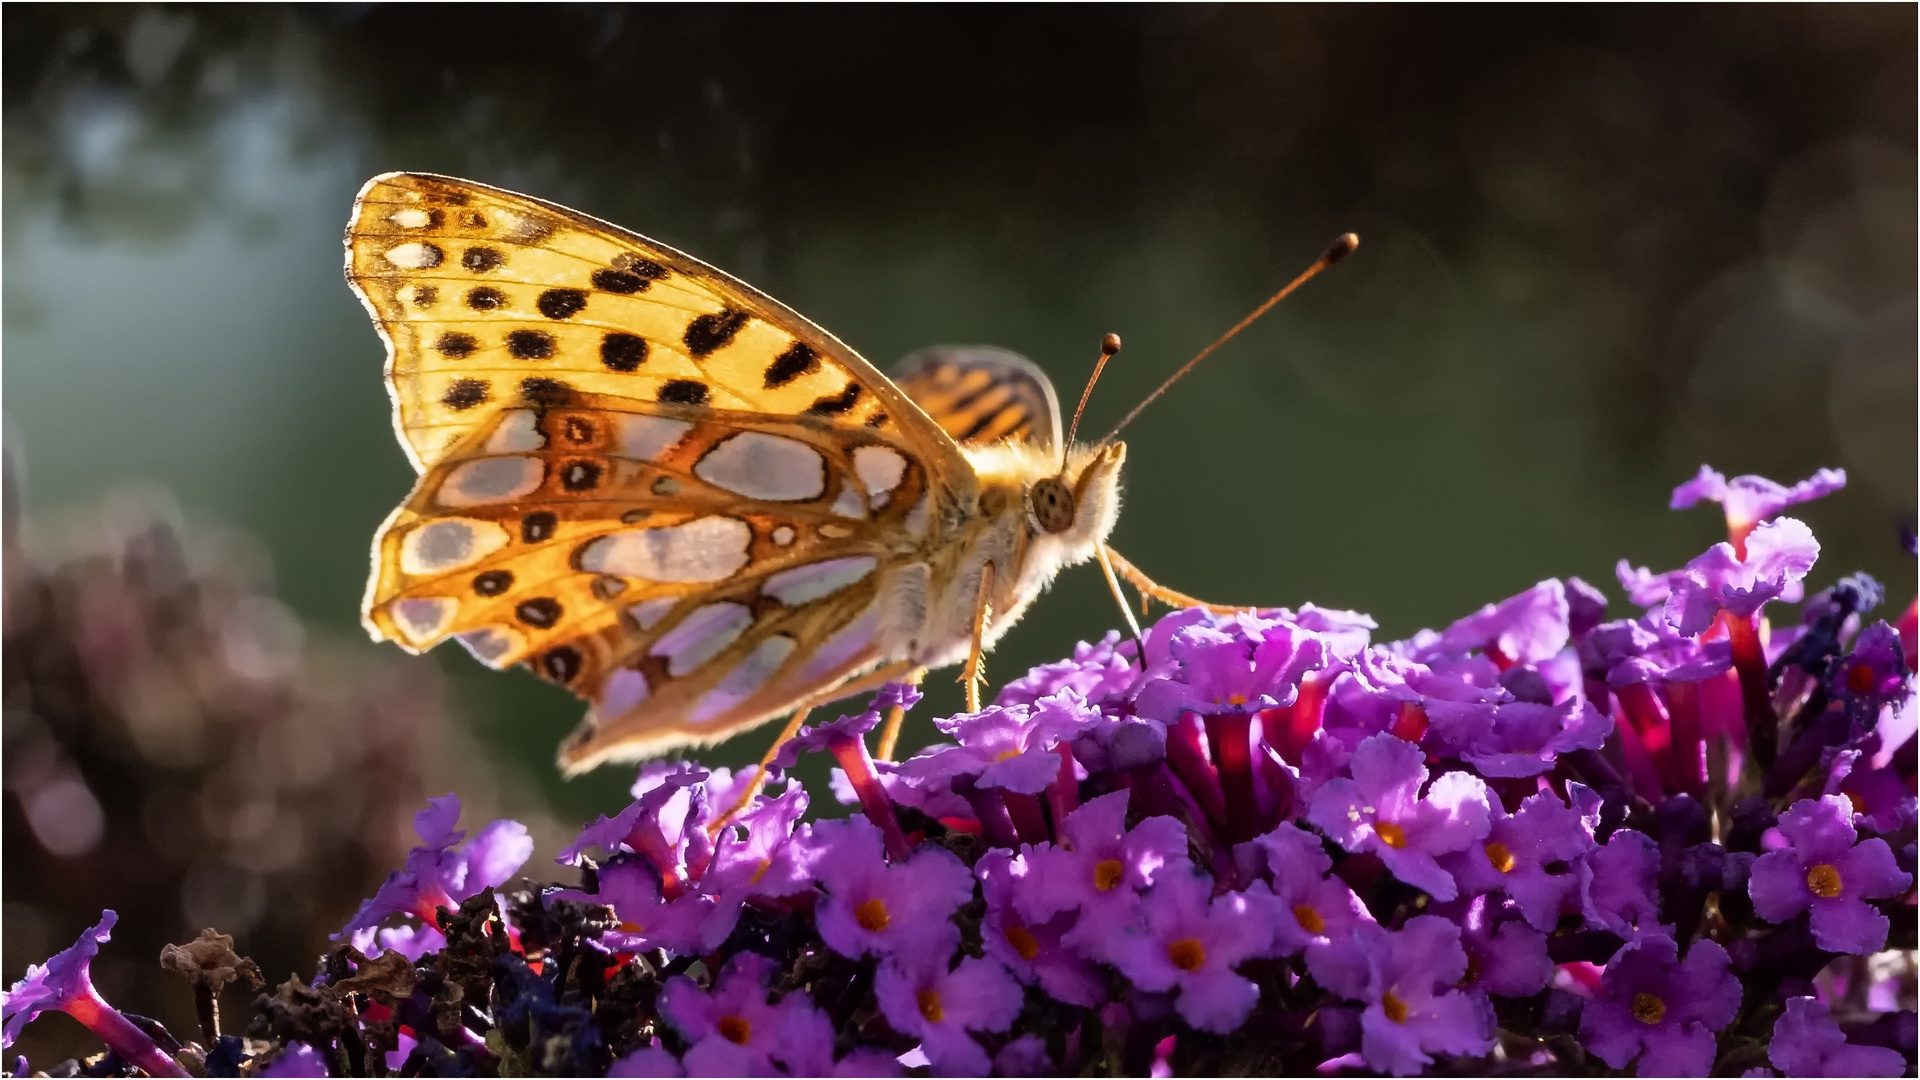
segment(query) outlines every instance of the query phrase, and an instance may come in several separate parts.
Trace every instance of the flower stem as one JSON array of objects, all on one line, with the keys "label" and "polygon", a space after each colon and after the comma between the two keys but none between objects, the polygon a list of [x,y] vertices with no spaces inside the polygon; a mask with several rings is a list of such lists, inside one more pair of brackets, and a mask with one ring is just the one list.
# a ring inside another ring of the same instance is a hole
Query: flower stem
[{"label": "flower stem", "polygon": [[1215,771],[1202,745],[1202,729],[1198,716],[1188,711],[1175,722],[1168,724],[1166,745],[1167,763],[1199,805],[1206,817],[1220,833],[1225,834],[1226,813],[1224,800]]},{"label": "flower stem", "polygon": [[1778,754],[1778,720],[1771,703],[1767,687],[1766,662],[1755,616],[1740,618],[1729,613],[1724,616],[1728,628],[1734,667],[1738,674],[1749,746],[1757,766],[1764,772],[1771,768]]},{"label": "flower stem", "polygon": [[842,768],[856,792],[866,815],[881,831],[889,858],[896,861],[905,858],[912,850],[900,825],[891,800],[877,776],[863,739],[850,736],[831,738],[828,748]]},{"label": "flower stem", "polygon": [[1672,735],[1669,777],[1675,790],[1683,791],[1699,799],[1704,798],[1707,790],[1706,756],[1702,727],[1700,686],[1692,682],[1669,682],[1666,687]]},{"label": "flower stem", "polygon": [[1071,743],[1062,739],[1054,748],[1060,759],[1060,769],[1057,779],[1048,789],[1048,798],[1055,828],[1079,806],[1079,789]]},{"label": "flower stem", "polygon": [[957,775],[951,782],[951,789],[969,803],[980,822],[983,835],[991,846],[1017,848],[1020,841],[1004,801],[996,796],[996,791],[979,789],[974,777]]},{"label": "flower stem", "polygon": [[1258,835],[1258,809],[1255,794],[1250,736],[1251,715],[1241,712],[1206,715],[1205,722],[1208,740],[1222,793],[1227,838],[1231,844],[1245,843]]},{"label": "flower stem", "polygon": [[1022,841],[1032,844],[1043,843],[1051,838],[1040,802],[1036,796],[1000,788],[1000,796],[1010,818]]},{"label": "flower stem", "polygon": [[63,1005],[63,1010],[86,1026],[126,1062],[155,1077],[187,1077],[191,1075],[177,1062],[161,1050],[154,1040],[101,998],[88,984]]}]

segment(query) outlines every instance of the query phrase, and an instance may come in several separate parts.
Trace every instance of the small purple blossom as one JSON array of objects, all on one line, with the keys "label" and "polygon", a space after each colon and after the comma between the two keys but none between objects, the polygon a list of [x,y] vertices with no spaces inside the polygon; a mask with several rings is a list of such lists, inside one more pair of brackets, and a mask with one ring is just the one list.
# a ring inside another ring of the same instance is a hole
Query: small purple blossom
[{"label": "small purple blossom", "polygon": [[884,860],[881,832],[863,818],[819,822],[812,827],[810,843],[815,847],[814,871],[824,894],[817,911],[818,931],[829,946],[847,957],[902,954],[919,959],[950,956],[959,940],[959,930],[949,917],[973,896],[973,876],[955,855],[939,847],[923,846],[903,862],[890,864]]},{"label": "small purple blossom", "polygon": [[757,1076],[773,1074],[776,1063],[792,1075],[822,1075],[833,1060],[833,1025],[802,990],[790,993],[776,1004],[768,1001],[767,981],[777,965],[757,953],[741,952],[728,961],[708,991],[684,975],[670,978],[660,991],[659,1012],[689,1044],[682,1060],[690,1074],[705,1076]]},{"label": "small purple blossom", "polygon": [[1582,909],[1589,923],[1630,939],[1647,932],[1671,933],[1673,928],[1658,923],[1657,875],[1660,865],[1660,852],[1652,838],[1633,829],[1616,829],[1605,844],[1591,848],[1578,868]]},{"label": "small purple blossom", "polygon": [[1737,556],[1731,543],[1718,543],[1688,563],[1665,603],[1665,619],[1680,634],[1696,635],[1707,629],[1721,610],[1742,618],[1753,616],[1767,602],[1787,596],[1789,588],[1795,589],[1816,561],[1821,548],[1808,527],[1796,519],[1782,517],[1756,527],[1746,539],[1746,557]]},{"label": "small purple blossom", "polygon": [[1329,780],[1315,795],[1308,819],[1349,851],[1376,853],[1394,876],[1445,901],[1458,895],[1453,876],[1440,866],[1436,857],[1464,849],[1488,835],[1489,823],[1488,793],[1483,781],[1464,772],[1443,773],[1421,794],[1428,776],[1422,752],[1413,744],[1389,734],[1378,734],[1359,743],[1350,762],[1352,777]]},{"label": "small purple blossom", "polygon": [[786,897],[805,891],[812,886],[811,850],[794,839],[794,827],[809,806],[805,791],[798,783],[789,782],[784,792],[733,819],[718,835],[712,861],[700,884],[709,893],[747,896]]},{"label": "small purple blossom", "polygon": [[1272,947],[1259,913],[1246,894],[1230,892],[1211,898],[1211,879],[1193,872],[1163,874],[1142,900],[1140,924],[1121,932],[1111,951],[1112,963],[1140,989],[1152,991],[1180,990],[1175,1006],[1185,1021],[1202,1030],[1225,1034],[1240,1026],[1260,996],[1258,986],[1233,969],[1241,961],[1270,954]]},{"label": "small purple blossom", "polygon": [[1493,1014],[1486,1000],[1453,988],[1467,973],[1468,957],[1460,942],[1460,927],[1438,916],[1422,915],[1411,919],[1396,933],[1371,923],[1359,925],[1354,933],[1331,948],[1308,953],[1308,967],[1315,980],[1338,995],[1365,1004],[1361,1019],[1363,1056],[1371,1069],[1409,1076],[1431,1062],[1433,1053],[1480,1055],[1492,1050]]},{"label": "small purple blossom", "polygon": [[80,936],[73,945],[51,957],[44,965],[30,964],[23,978],[0,996],[0,1047],[13,1045],[27,1025],[45,1011],[64,1011],[90,1029],[125,1061],[153,1076],[185,1077],[190,1074],[157,1046],[153,1038],[105,1001],[94,988],[90,968],[101,943],[108,941],[119,918],[114,910],[105,910],[96,924]]},{"label": "small purple blossom", "polygon": [[324,1056],[306,1042],[296,1040],[289,1042],[274,1059],[252,1074],[259,1077],[286,1078],[330,1077],[331,1073]]},{"label": "small purple blossom", "polygon": [[1490,729],[1460,756],[1486,777],[1508,778],[1534,776],[1551,770],[1561,755],[1577,750],[1600,748],[1612,732],[1615,723],[1582,698],[1571,698],[1554,705],[1519,700],[1496,706]]},{"label": "small purple blossom", "polygon": [[1491,825],[1484,843],[1472,845],[1444,861],[1463,893],[1504,892],[1534,928],[1551,932],[1562,915],[1578,898],[1580,878],[1573,868],[1594,843],[1581,814],[1548,791],[1527,797],[1511,817],[1497,800],[1490,803]]},{"label": "small purple blossom", "polygon": [[[706,835],[698,826],[702,808],[695,807],[695,789],[710,776],[706,771],[684,763],[665,770],[644,769],[634,787],[634,801],[612,818],[602,815],[580,832],[574,842],[557,855],[556,862],[565,865],[579,865],[589,848],[598,847],[610,855],[626,850],[639,853],[654,861],[664,875],[683,862],[682,848],[692,832]],[[704,805],[704,792],[698,797]]]},{"label": "small purple blossom", "polygon": [[1893,1077],[1908,1075],[1907,1063],[1899,1052],[1885,1047],[1849,1044],[1839,1025],[1830,1017],[1828,1005],[1814,996],[1787,998],[1784,1012],[1775,1023],[1768,1051],[1770,1062],[1785,1075],[1793,1077]]},{"label": "small purple blossom", "polygon": [[590,893],[582,890],[558,890],[551,895],[556,899],[611,906],[620,923],[603,937],[603,944],[623,952],[659,948],[688,952],[706,951],[718,946],[733,929],[743,896],[720,897],[694,892],[667,899],[658,872],[645,861],[628,856],[597,869],[598,891]]},{"label": "small purple blossom", "polygon": [[1429,664],[1439,657],[1459,657],[1475,651],[1497,656],[1497,664],[1536,663],[1550,659],[1567,644],[1569,608],[1564,586],[1558,579],[1548,579],[1521,593],[1495,604],[1490,604],[1452,624],[1433,642],[1411,658]]},{"label": "small purple blossom", "polygon": [[989,1056],[969,1032],[1004,1032],[1020,1012],[1022,996],[1018,982],[997,961],[968,957],[950,971],[944,960],[899,957],[882,963],[875,979],[875,995],[883,1015],[898,1032],[922,1039],[922,1050],[937,1072],[944,1075],[985,1076],[990,1068]]},{"label": "small purple blossom", "polygon": [[1303,676],[1326,665],[1326,643],[1317,635],[1282,621],[1243,613],[1228,617],[1218,626],[1194,625],[1181,628],[1171,636],[1166,646],[1178,669],[1167,676],[1147,681],[1135,696],[1135,709],[1140,715],[1170,723],[1187,710],[1205,715],[1227,712],[1248,713],[1292,704]]},{"label": "small purple blossom", "polygon": [[875,696],[865,711],[850,715],[843,715],[831,722],[804,726],[783,745],[770,767],[783,772],[792,768],[802,753],[813,750],[834,752],[836,744],[850,740],[859,740],[880,723],[883,714],[895,707],[910,709],[924,697],[917,687],[903,683],[887,683]]},{"label": "small purple blossom", "polygon": [[1307,949],[1325,947],[1330,941],[1344,938],[1358,923],[1374,921],[1371,915],[1347,883],[1329,874],[1333,863],[1317,837],[1287,822],[1235,849],[1235,859],[1244,880],[1260,879],[1271,883],[1271,889],[1258,904],[1273,932],[1273,950],[1276,955],[1293,956]]},{"label": "small purple blossom", "polygon": [[462,847],[455,849],[466,834],[453,828],[460,814],[460,800],[453,794],[430,800],[428,808],[414,815],[415,830],[423,842],[409,853],[404,868],[391,874],[372,898],[364,901],[352,919],[333,937],[336,941],[377,926],[392,915],[408,914],[434,925],[439,907],[457,908],[462,900],[506,882],[532,855],[533,841],[524,824],[505,819],[491,822]]},{"label": "small purple blossom", "polygon": [[912,781],[929,781],[964,776],[973,778],[978,787],[999,788],[1030,795],[1043,791],[1059,777],[1060,755],[1052,749],[1061,739],[1070,739],[1103,717],[1073,690],[1067,689],[1029,705],[989,706],[978,713],[964,714],[939,723],[941,730],[954,737],[959,745],[929,750],[902,764],[901,772]]},{"label": "small purple blossom", "polygon": [[1503,910],[1484,896],[1468,901],[1460,924],[1462,928],[1462,945],[1468,955],[1468,972],[1461,984],[1462,989],[1506,997],[1530,997],[1546,987],[1556,970],[1548,951],[1546,933],[1531,926],[1514,912]]},{"label": "small purple blossom", "polygon": [[1031,923],[1043,923],[1064,912],[1078,911],[1081,917],[1066,942],[1098,957],[1116,929],[1132,924],[1139,904],[1139,891],[1166,876],[1185,874],[1189,866],[1186,830],[1180,822],[1169,816],[1148,817],[1129,831],[1125,825],[1130,793],[1120,790],[1088,801],[1064,819],[1059,829],[1060,845],[1038,844],[1025,855],[1031,868],[1015,898],[1021,914]]},{"label": "small purple blossom", "polygon": [[1845,470],[1824,468],[1790,488],[1758,475],[1737,476],[1730,481],[1707,465],[1702,465],[1698,475],[1673,489],[1669,509],[1688,509],[1703,501],[1717,502],[1722,505],[1731,535],[1743,535],[1759,523],[1790,506],[1820,498],[1843,489],[1847,479]]},{"label": "small purple blossom", "polygon": [[1132,686],[1139,673],[1139,668],[1130,655],[1136,650],[1132,642],[1121,643],[1119,632],[1111,631],[1099,643],[1078,642],[1069,659],[1036,667],[1002,688],[993,703],[1000,706],[1027,705],[1069,689],[1096,707],[1120,700]]},{"label": "small purple blossom", "polygon": [[1829,679],[1829,692],[1835,700],[1840,701],[1855,722],[1871,728],[1884,707],[1906,699],[1909,680],[1899,633],[1884,621],[1876,621],[1859,632],[1850,653],[1834,665]]},{"label": "small purple blossom", "polygon": [[1755,912],[1771,922],[1784,922],[1811,908],[1811,930],[1819,947],[1836,953],[1871,954],[1884,946],[1889,928],[1889,918],[1866,901],[1900,895],[1913,883],[1912,875],[1900,870],[1886,841],[1877,837],[1857,843],[1851,805],[1843,795],[1801,800],[1779,817],[1778,829],[1790,846],[1766,852],[1754,863],[1748,885]]},{"label": "small purple blossom", "polygon": [[1039,924],[1024,920],[1015,902],[1016,893],[1030,887],[1031,870],[1025,855],[1017,855],[1005,849],[993,849],[980,858],[974,871],[981,880],[986,907],[981,936],[987,953],[1007,966],[1023,983],[1039,985],[1051,998],[1090,1008],[1105,1000],[1105,985],[1098,967],[1066,946],[1063,939],[1076,920],[1073,914],[1061,914]]},{"label": "small purple blossom", "polygon": [[1586,1047],[1613,1068],[1622,1069],[1638,1056],[1638,1076],[1707,1076],[1715,1060],[1715,1033],[1732,1021],[1741,999],[1740,981],[1730,972],[1726,950],[1712,941],[1695,941],[1682,963],[1673,939],[1652,934],[1626,945],[1609,961],[1598,993],[1588,1000],[1581,1017],[1580,1038]]}]

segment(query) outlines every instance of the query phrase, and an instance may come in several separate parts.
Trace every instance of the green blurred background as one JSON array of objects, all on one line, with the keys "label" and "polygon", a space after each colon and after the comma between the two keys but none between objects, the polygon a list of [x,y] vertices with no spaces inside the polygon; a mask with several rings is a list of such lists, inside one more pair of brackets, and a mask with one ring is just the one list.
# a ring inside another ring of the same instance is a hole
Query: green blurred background
[{"label": "green blurred background", "polygon": [[[4,409],[31,519],[139,480],[173,492],[191,521],[224,522],[262,538],[281,594],[317,634],[355,635],[370,536],[412,479],[390,428],[379,340],[341,279],[340,236],[354,191],[372,173],[395,169],[449,172],[566,203],[666,241],[754,282],[883,364],[930,342],[993,342],[1040,361],[1071,401],[1110,330],[1127,344],[1090,407],[1096,432],[1349,228],[1361,250],[1221,352],[1129,430],[1128,500],[1114,544],[1165,583],[1212,599],[1367,610],[1391,638],[1444,622],[1550,575],[1578,574],[1611,590],[1614,559],[1671,568],[1723,534],[1713,512],[1669,513],[1666,493],[1703,463],[1792,482],[1827,464],[1850,471],[1845,493],[1803,509],[1825,546],[1813,585],[1865,568],[1902,604],[1916,581],[1896,534],[1913,522],[1916,481],[1916,10],[1910,6],[1519,7],[680,7],[345,4],[318,6],[7,6],[4,15]],[[525,674],[493,675],[449,648],[412,664],[443,669],[479,747],[566,822],[617,806],[630,771],[561,782],[549,762],[581,707]],[[1097,571],[1071,571],[991,658],[996,683],[1117,622]],[[761,732],[705,757],[739,763],[765,748]],[[939,675],[933,711],[950,710],[959,694]]]}]

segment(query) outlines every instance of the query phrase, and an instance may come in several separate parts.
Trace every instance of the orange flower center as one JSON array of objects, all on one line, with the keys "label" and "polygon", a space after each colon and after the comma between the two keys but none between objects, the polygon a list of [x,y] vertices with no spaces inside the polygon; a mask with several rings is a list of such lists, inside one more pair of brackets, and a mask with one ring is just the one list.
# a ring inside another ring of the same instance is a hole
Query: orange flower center
[{"label": "orange flower center", "polygon": [[1325,931],[1325,920],[1312,905],[1303,903],[1293,906],[1293,914],[1302,929],[1311,934],[1319,935]]},{"label": "orange flower center", "polygon": [[1022,959],[1029,962],[1036,956],[1039,949],[1039,942],[1025,927],[1018,925],[1009,925],[1004,932],[1004,937]]},{"label": "orange flower center", "polygon": [[1184,938],[1172,942],[1168,947],[1168,957],[1178,967],[1185,971],[1195,971],[1205,963],[1206,955],[1204,945],[1196,938]]},{"label": "orange flower center", "polygon": [[1847,670],[1846,683],[1849,691],[1858,694],[1864,694],[1871,690],[1875,683],[1874,671],[1870,665],[1862,663],[1854,665]]},{"label": "orange flower center", "polygon": [[721,1018],[716,1025],[719,1033],[727,1040],[737,1045],[746,1045],[751,1035],[751,1023],[744,1017],[729,1015]]},{"label": "orange flower center", "polygon": [[929,1022],[938,1023],[944,1019],[944,1011],[940,995],[937,991],[928,989],[919,991],[916,996],[918,1008],[922,1016]]},{"label": "orange flower center", "polygon": [[1391,822],[1383,821],[1377,821],[1374,826],[1374,830],[1381,841],[1389,847],[1397,849],[1405,847],[1407,842],[1406,834],[1403,828]]},{"label": "orange flower center", "polygon": [[1868,813],[1865,802],[1860,795],[1855,792],[1847,791],[1842,792],[1850,803],[1852,812],[1856,814]]},{"label": "orange flower center", "polygon": [[1096,889],[1102,892],[1109,891],[1119,884],[1124,875],[1124,864],[1118,859],[1107,859],[1097,863],[1094,868],[1094,882]]},{"label": "orange flower center", "polygon": [[641,924],[630,921],[624,921],[620,923],[618,928],[625,933],[634,934],[641,934],[645,932],[645,927]]},{"label": "orange flower center", "polygon": [[1806,878],[1808,888],[1817,896],[1823,898],[1833,898],[1839,896],[1842,890],[1842,880],[1838,869],[1830,864],[1818,864],[1808,870]]},{"label": "orange flower center", "polygon": [[1509,848],[1502,843],[1495,841],[1485,845],[1485,852],[1493,868],[1504,874],[1510,872],[1515,864],[1515,859]]},{"label": "orange flower center", "polygon": [[1392,1022],[1399,1024],[1406,1022],[1409,1011],[1408,1005],[1400,998],[1389,990],[1382,997],[1382,1008],[1385,1015]]},{"label": "orange flower center", "polygon": [[1650,1026],[1659,1024],[1665,1016],[1667,1008],[1663,1000],[1651,993],[1643,991],[1635,994],[1631,1003],[1631,1011],[1636,1020]]},{"label": "orange flower center", "polygon": [[883,899],[876,897],[859,904],[854,911],[856,922],[864,929],[870,932],[878,932],[884,930],[890,925],[891,915]]}]

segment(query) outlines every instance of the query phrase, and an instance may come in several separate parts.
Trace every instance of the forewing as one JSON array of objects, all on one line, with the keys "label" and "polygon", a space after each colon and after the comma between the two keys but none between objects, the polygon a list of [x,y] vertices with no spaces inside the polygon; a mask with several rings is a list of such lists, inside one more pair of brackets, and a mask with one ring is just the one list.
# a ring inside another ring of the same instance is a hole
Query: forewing
[{"label": "forewing", "polygon": [[810,420],[837,428],[873,428],[903,438],[963,503],[971,492],[971,477],[951,440],[878,371],[831,335],[743,282],[674,249],[564,207],[469,181],[428,174],[390,173],[369,181],[356,201],[346,239],[348,276],[389,344],[388,374],[398,432],[418,470],[435,465],[496,410],[565,391]]},{"label": "forewing", "polygon": [[941,346],[918,350],[895,365],[890,374],[895,384],[957,443],[985,444],[1008,439],[1024,440],[1045,448],[1056,448],[1062,432],[1058,398],[1048,376],[1030,360],[1006,350],[988,346]]},{"label": "forewing", "polygon": [[453,636],[491,667],[521,664],[595,702],[587,737],[562,752],[570,768],[723,738],[877,662],[878,588],[890,568],[937,539],[930,468],[884,429],[841,430],[816,422],[773,422],[763,415],[705,407],[646,404],[576,393],[564,400],[497,410],[425,474],[379,535],[365,616],[372,631],[419,652]]}]

